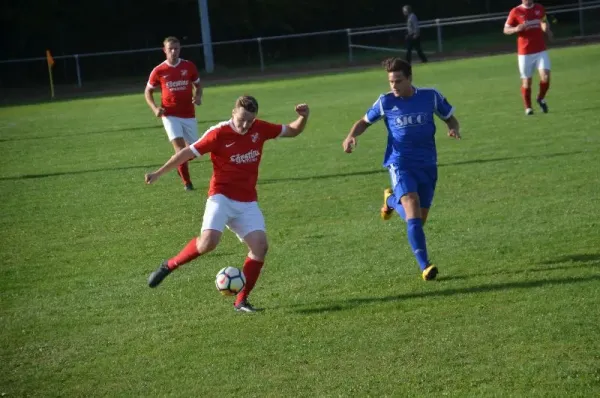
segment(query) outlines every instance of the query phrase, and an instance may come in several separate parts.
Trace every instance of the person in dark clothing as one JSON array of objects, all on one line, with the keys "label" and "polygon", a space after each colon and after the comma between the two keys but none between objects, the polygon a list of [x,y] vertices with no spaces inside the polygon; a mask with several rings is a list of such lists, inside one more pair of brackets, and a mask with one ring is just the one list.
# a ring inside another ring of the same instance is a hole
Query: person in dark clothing
[{"label": "person in dark clothing", "polygon": [[403,8],[403,13],[407,19],[406,51],[405,60],[411,64],[412,58],[412,50],[415,49],[422,62],[427,62],[427,58],[423,51],[421,47],[420,34],[419,22],[417,17],[412,10],[411,5],[405,5]]}]

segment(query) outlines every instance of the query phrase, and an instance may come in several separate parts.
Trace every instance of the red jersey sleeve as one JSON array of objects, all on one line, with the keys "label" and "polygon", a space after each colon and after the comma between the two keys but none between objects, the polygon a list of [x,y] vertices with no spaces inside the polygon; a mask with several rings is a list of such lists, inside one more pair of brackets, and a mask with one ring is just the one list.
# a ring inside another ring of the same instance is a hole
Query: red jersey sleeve
[{"label": "red jersey sleeve", "polygon": [[541,16],[540,18],[542,22],[547,22],[547,15],[545,9],[541,4],[537,3],[536,4],[540,11]]},{"label": "red jersey sleeve", "polygon": [[218,128],[214,128],[209,130],[203,134],[198,141],[197,141],[190,147],[194,154],[198,157],[207,153],[215,151],[218,146]]},{"label": "red jersey sleeve", "polygon": [[519,24],[519,23],[516,17],[516,13],[514,7],[510,12],[505,24],[506,26],[515,27]]},{"label": "red jersey sleeve", "polygon": [[265,140],[270,139],[274,139],[278,137],[284,130],[285,126],[281,124],[276,124],[260,120],[260,123],[258,127],[261,134],[264,134]]},{"label": "red jersey sleeve", "polygon": [[151,73],[147,84],[150,87],[157,88],[155,87],[160,87],[160,83],[159,76],[157,70],[157,68],[154,68]]}]

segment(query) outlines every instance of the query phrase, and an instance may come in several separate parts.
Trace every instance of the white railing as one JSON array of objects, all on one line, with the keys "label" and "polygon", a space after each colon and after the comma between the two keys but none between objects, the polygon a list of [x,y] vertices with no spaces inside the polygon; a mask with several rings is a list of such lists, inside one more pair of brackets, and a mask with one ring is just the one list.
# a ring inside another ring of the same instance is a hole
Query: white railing
[{"label": "white railing", "polygon": [[[434,25],[436,21],[453,22],[481,18],[500,17],[497,19],[505,19],[508,15],[508,11],[504,12],[500,12],[484,14],[462,16],[445,18],[443,19],[434,19],[426,21],[421,21],[421,24],[428,23]],[[576,11],[580,9],[585,10],[585,7],[600,5],[600,1],[581,1],[559,6],[546,7],[546,12],[549,14],[553,14],[566,11]],[[405,22],[396,24],[380,25],[376,27],[356,28],[352,30],[356,32],[378,29],[384,29],[391,28],[406,27]],[[581,30],[582,37],[584,34],[583,30]],[[583,23],[579,26],[583,29]]]},{"label": "white railing", "polygon": [[[345,34],[347,38],[348,61],[353,62],[355,57],[354,49],[367,49],[390,50],[389,48],[363,45],[353,42],[354,37],[401,31],[406,30],[406,24],[402,23],[359,28],[333,30],[307,33],[262,37],[247,39],[212,42],[213,47],[224,45],[250,43],[256,43],[260,70],[264,71],[266,69],[263,44],[268,41],[285,40],[315,36]],[[507,12],[485,14],[433,19],[421,21],[419,26],[423,29],[436,28],[437,32],[437,52],[443,52],[443,26],[471,24],[492,21],[506,20]],[[158,47],[131,50],[113,51],[67,55],[55,55],[54,60],[71,59],[75,61],[76,78],[78,87],[83,87],[82,70],[80,62],[82,58],[141,53],[152,53],[162,50]],[[584,2],[580,0],[579,2],[566,5],[546,8],[547,12],[552,15],[573,12],[578,12],[579,31],[581,36],[585,35],[583,12],[587,10],[600,9],[600,0]],[[35,57],[22,59],[0,60],[0,65],[7,64],[47,61],[45,57]],[[196,44],[184,44],[181,48],[202,48],[202,43]]]},{"label": "white railing", "polygon": [[[419,25],[421,29],[435,27],[437,31],[437,52],[443,52],[443,41],[442,28],[445,26],[459,25],[504,20],[507,18],[507,13],[492,13],[472,16],[464,16],[421,21]],[[348,29],[349,60],[353,60],[352,48],[388,50],[390,48],[380,47],[380,48],[355,44],[352,43],[351,38],[355,36],[360,36],[406,30],[406,24],[395,24],[371,28],[366,28],[356,29],[352,31]],[[579,11],[579,28],[581,37],[585,35],[583,15],[583,11],[600,8],[600,1],[594,1],[582,2],[560,6],[550,7],[546,8],[546,12],[551,15]]]}]

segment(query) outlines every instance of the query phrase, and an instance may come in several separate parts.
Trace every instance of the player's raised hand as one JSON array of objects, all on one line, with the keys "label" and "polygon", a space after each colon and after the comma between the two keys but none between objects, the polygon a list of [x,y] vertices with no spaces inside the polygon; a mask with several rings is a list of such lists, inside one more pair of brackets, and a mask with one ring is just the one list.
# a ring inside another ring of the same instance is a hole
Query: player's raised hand
[{"label": "player's raised hand", "polygon": [[309,107],[307,104],[303,103],[295,106],[295,110],[298,115],[301,116],[306,117],[308,116],[310,112]]},{"label": "player's raised hand", "polygon": [[161,107],[157,107],[154,111],[156,117],[162,117],[164,115],[165,109]]},{"label": "player's raised hand", "polygon": [[343,142],[343,148],[346,153],[352,153],[354,149],[357,145],[357,141],[356,137],[348,136]]},{"label": "player's raised hand", "polygon": [[524,24],[520,24],[516,26],[516,32],[521,32],[525,30],[526,29],[526,25]]},{"label": "player's raised hand", "polygon": [[151,184],[157,181],[159,177],[156,173],[149,173],[145,174],[145,180],[146,184]]},{"label": "player's raised hand", "polygon": [[452,138],[459,140],[461,139],[461,137],[460,133],[458,129],[449,129],[448,131],[448,135],[451,139]]}]

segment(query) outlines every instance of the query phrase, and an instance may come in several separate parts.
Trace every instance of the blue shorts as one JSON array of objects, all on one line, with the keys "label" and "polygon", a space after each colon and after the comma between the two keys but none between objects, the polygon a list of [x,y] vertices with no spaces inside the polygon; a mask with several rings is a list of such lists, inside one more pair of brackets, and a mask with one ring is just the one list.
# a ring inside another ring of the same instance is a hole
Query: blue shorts
[{"label": "blue shorts", "polygon": [[398,200],[403,196],[411,192],[415,192],[419,195],[420,205],[421,208],[430,208],[433,200],[437,179],[437,166],[428,167],[416,169],[400,169],[393,164],[388,166],[393,191]]}]

